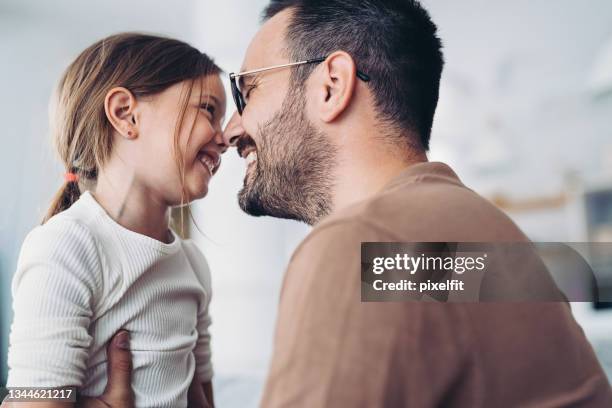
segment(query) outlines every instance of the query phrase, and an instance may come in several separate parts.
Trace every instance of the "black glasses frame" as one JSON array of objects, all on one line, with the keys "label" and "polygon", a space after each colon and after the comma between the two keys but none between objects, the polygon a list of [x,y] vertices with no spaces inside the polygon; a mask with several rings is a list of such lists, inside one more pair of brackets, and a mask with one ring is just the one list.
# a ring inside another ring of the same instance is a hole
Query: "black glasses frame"
[{"label": "black glasses frame", "polygon": [[[238,114],[241,116],[246,106],[246,102],[238,83],[239,78],[261,72],[271,70],[313,63],[320,63],[326,60],[328,57],[320,57],[318,58],[310,59],[301,61],[278,65],[252,70],[236,73],[230,73],[229,76],[232,95],[237,108]],[[370,82],[370,76],[358,70],[357,70],[356,74],[358,78],[365,82]]]}]

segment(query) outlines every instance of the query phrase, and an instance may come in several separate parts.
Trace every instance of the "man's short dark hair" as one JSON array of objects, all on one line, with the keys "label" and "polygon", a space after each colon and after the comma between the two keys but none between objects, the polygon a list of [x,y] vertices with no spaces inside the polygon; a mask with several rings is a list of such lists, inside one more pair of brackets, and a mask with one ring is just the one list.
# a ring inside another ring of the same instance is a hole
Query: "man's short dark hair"
[{"label": "man's short dark hair", "polygon": [[[289,57],[298,60],[321,57],[339,50],[349,53],[354,59],[359,70],[371,76],[369,84],[373,93],[379,118],[396,130],[408,129],[418,134],[420,147],[428,150],[433,118],[438,99],[440,78],[444,62],[441,42],[436,33],[437,28],[424,8],[415,0],[271,0],[263,14],[264,21],[290,7],[293,13],[286,35]],[[301,85],[314,68],[311,63],[294,70],[294,79]]]}]

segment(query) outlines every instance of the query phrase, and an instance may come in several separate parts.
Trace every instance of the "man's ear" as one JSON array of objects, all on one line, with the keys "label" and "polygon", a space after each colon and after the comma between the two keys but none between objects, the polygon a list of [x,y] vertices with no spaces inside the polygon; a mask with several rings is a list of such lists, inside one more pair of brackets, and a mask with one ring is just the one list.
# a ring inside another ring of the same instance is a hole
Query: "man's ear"
[{"label": "man's ear", "polygon": [[321,64],[323,69],[322,76],[323,80],[318,84],[319,88],[317,92],[319,117],[325,122],[330,122],[334,120],[346,110],[352,99],[356,84],[356,72],[357,70],[355,62],[349,54],[343,51],[336,51],[328,56]]},{"label": "man's ear", "polygon": [[106,116],[109,121],[118,134],[128,139],[136,138],[138,134],[138,127],[135,112],[136,100],[133,94],[127,89],[123,87],[115,87],[106,94],[104,105]]}]

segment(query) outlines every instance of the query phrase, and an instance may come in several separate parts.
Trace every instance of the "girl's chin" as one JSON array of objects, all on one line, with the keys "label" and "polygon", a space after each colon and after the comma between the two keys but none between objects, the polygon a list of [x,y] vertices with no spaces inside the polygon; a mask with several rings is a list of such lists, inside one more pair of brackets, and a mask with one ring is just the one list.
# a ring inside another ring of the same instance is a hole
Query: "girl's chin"
[{"label": "girl's chin", "polygon": [[[189,204],[192,201],[201,199],[205,197],[208,193],[208,185],[200,183],[192,183],[185,186],[185,192],[189,196],[184,198],[186,201],[189,200],[189,203],[187,202],[183,203],[183,205]],[[176,199],[179,201],[174,205],[181,205],[181,193],[180,188],[176,193]]]},{"label": "girl's chin", "polygon": [[[197,173],[193,173],[185,180],[187,185],[187,190],[190,194],[193,199],[200,199],[205,197],[208,193],[209,183],[211,179],[210,173],[206,170],[202,171],[199,168]],[[198,164],[203,168],[204,167],[202,164]]]}]

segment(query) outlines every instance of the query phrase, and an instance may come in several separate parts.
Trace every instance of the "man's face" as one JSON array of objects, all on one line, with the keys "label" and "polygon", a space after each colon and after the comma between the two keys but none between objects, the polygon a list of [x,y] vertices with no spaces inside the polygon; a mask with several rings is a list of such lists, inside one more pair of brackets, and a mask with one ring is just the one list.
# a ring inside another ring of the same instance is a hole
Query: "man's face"
[{"label": "man's face", "polygon": [[[256,216],[267,215],[280,218],[294,219],[313,224],[331,211],[331,192],[336,155],[335,148],[326,135],[317,128],[308,117],[307,84],[292,84],[292,68],[283,68],[242,77],[241,89],[247,104],[241,117],[236,117],[231,121],[240,120],[244,133],[237,142],[238,153],[247,160],[248,165],[243,187],[238,196],[240,206],[245,212]],[[273,66],[290,62],[284,47],[284,35],[291,12],[285,10],[266,22],[249,45],[241,71]]]}]

